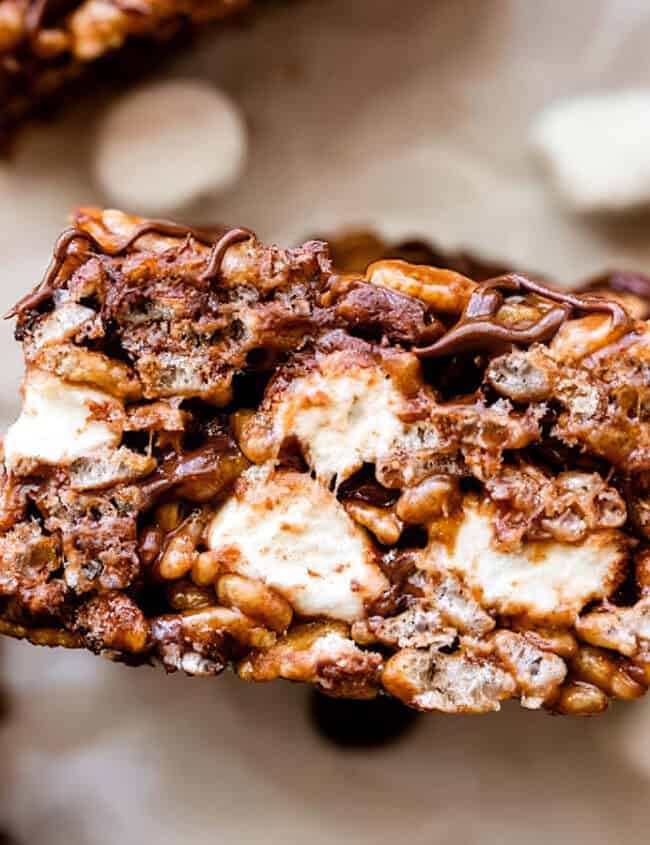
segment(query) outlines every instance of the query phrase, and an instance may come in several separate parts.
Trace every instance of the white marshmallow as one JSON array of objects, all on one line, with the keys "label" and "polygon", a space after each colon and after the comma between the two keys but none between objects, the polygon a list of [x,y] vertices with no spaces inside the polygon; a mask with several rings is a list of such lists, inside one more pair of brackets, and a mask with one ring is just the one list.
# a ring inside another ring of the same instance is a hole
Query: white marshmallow
[{"label": "white marshmallow", "polygon": [[228,95],[203,81],[179,79],[160,82],[140,88],[122,97],[109,108],[101,120],[97,132],[94,167],[98,182],[112,202],[130,210],[153,214],[172,211],[203,195],[220,192],[233,185],[242,172],[247,152],[247,132],[241,112]]},{"label": "white marshmallow", "polygon": [[122,413],[122,402],[99,390],[68,384],[57,377],[41,370],[30,370],[25,379],[23,389],[24,400],[20,416],[7,432],[4,442],[5,459],[8,467],[12,469],[18,468],[24,461],[57,465],[65,465],[80,457],[92,455],[103,449],[117,447],[121,436],[120,431],[114,426],[92,416],[98,409],[106,408],[106,415],[114,418]]},{"label": "white marshmallow", "polygon": [[459,575],[484,607],[509,615],[526,614],[529,618],[548,623],[555,619],[572,621],[589,601],[606,597],[612,592],[626,552],[615,532],[596,532],[579,544],[567,544],[550,541],[541,544],[525,543],[520,551],[512,552],[500,551],[494,547],[492,515],[481,510],[474,501],[466,501],[464,515],[452,550],[446,544],[434,542],[425,553],[424,567],[431,565],[434,570],[450,570]]},{"label": "white marshmallow", "polygon": [[531,146],[545,164],[552,185],[572,209],[582,212],[605,211],[623,211],[650,203],[650,89],[593,95],[557,102],[544,110],[532,127]]},{"label": "white marshmallow", "polygon": [[373,600],[389,587],[388,583],[375,561],[373,552],[365,531],[353,522],[335,496],[307,475],[288,472],[271,473],[267,467],[252,467],[242,476],[235,495],[229,498],[213,519],[209,532],[209,547],[218,552],[236,552],[238,562],[229,565],[242,575],[261,579],[281,593],[301,615],[312,617],[322,616],[351,622],[364,616],[364,600]]},{"label": "white marshmallow", "polygon": [[405,436],[406,426],[397,415],[406,402],[386,373],[378,367],[350,367],[346,370],[334,368],[334,372],[328,372],[328,363],[339,359],[336,353],[322,364],[324,372],[316,371],[293,382],[283,398],[276,406],[275,434],[279,443],[290,435],[295,435],[304,449],[307,463],[326,485],[335,475],[340,482],[362,467],[364,461],[373,462],[389,452],[397,440]]}]

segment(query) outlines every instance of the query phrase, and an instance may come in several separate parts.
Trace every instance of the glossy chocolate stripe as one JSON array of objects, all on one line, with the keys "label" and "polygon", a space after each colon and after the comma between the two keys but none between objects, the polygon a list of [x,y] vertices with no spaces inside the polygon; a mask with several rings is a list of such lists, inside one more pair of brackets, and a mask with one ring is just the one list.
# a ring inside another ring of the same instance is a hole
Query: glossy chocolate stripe
[{"label": "glossy chocolate stripe", "polygon": [[[519,274],[508,274],[481,283],[472,294],[461,319],[442,337],[431,345],[412,349],[418,356],[423,358],[444,356],[472,350],[495,351],[509,344],[528,344],[550,340],[574,310],[585,313],[604,312],[611,315],[610,330],[613,338],[617,337],[630,326],[630,317],[620,303],[593,296],[577,296],[551,289],[540,283]],[[558,304],[552,307],[531,325],[524,328],[511,328],[498,323],[495,318],[504,301],[502,290],[531,293]]]}]

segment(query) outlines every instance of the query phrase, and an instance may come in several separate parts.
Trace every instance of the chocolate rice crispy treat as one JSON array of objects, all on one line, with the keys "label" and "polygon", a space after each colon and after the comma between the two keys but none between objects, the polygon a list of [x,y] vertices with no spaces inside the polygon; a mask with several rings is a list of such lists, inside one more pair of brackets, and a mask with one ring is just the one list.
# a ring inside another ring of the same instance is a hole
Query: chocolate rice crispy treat
[{"label": "chocolate rice crispy treat", "polygon": [[133,664],[158,661],[168,670],[211,676],[231,667],[246,681],[306,681],[328,695],[365,699],[386,693],[419,710],[483,713],[514,697],[528,708],[571,714],[598,714],[612,698],[640,698],[650,681],[650,328],[637,315],[645,305],[637,289],[604,295],[567,295],[514,272],[478,281],[456,270],[392,259],[374,261],[365,271],[336,272],[325,243],[313,240],[294,250],[264,245],[247,229],[198,229],[84,208],[60,237],[44,280],[11,309],[25,356],[22,412],[5,436],[0,502],[0,631],[38,644],[82,647]]},{"label": "chocolate rice crispy treat", "polygon": [[76,80],[87,76],[90,70],[97,68],[120,52],[119,66],[114,65],[111,71],[123,75],[126,67],[134,70],[151,65],[162,48],[161,44],[190,29],[228,16],[250,5],[251,0],[0,0],[0,143],[7,140],[17,125],[44,105],[53,101]]}]

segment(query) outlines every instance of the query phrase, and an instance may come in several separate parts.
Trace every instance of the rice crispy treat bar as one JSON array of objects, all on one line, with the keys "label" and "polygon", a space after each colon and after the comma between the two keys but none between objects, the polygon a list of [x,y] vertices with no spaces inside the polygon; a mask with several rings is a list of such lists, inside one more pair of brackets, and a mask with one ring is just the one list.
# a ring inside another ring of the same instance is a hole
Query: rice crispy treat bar
[{"label": "rice crispy treat bar", "polygon": [[63,90],[120,51],[121,59],[110,70],[124,76],[125,68],[136,68],[151,63],[163,44],[181,32],[228,16],[250,5],[251,0],[0,0],[0,142],[6,142],[18,125],[45,104],[55,102]]},{"label": "rice crispy treat bar", "polygon": [[247,229],[198,229],[95,209],[82,209],[60,238],[43,281],[10,310],[25,357],[22,412],[4,437],[0,505],[0,631],[38,644],[82,647],[131,664],[159,662],[168,670],[211,677],[231,666],[246,681],[290,680],[310,683],[328,695],[363,699],[386,693],[421,711],[485,713],[514,697],[528,708],[568,714],[599,714],[612,698],[632,699],[644,695],[650,678],[650,334],[640,287],[604,295],[563,293],[514,272],[478,281],[456,270],[392,259],[376,260],[363,271],[335,271],[326,243],[313,240],[294,250],[264,245]]}]

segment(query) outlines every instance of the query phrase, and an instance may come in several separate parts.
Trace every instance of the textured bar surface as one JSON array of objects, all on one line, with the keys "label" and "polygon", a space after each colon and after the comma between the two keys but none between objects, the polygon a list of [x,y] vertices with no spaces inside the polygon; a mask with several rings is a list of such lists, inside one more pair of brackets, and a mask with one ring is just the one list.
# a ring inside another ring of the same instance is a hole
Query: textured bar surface
[{"label": "textured bar surface", "polygon": [[[168,670],[214,676],[230,665],[243,679],[308,681],[330,695],[368,699],[384,691],[421,710],[488,713],[515,696],[524,706],[577,715],[602,712],[610,699],[641,697],[648,684],[650,495],[649,346],[642,275],[614,274],[594,281],[585,296],[560,293],[525,275],[506,274],[461,255],[447,259],[421,244],[334,243],[335,272],[327,244],[313,240],[294,250],[264,245],[247,229],[195,229],[163,221],[143,221],[115,211],[84,209],[60,238],[44,280],[11,310],[26,357],[22,412],[5,437],[0,519],[1,632],[42,644],[82,647],[131,663],[158,661]],[[413,264],[394,257],[364,263],[379,255],[404,255],[427,263]]]}]

